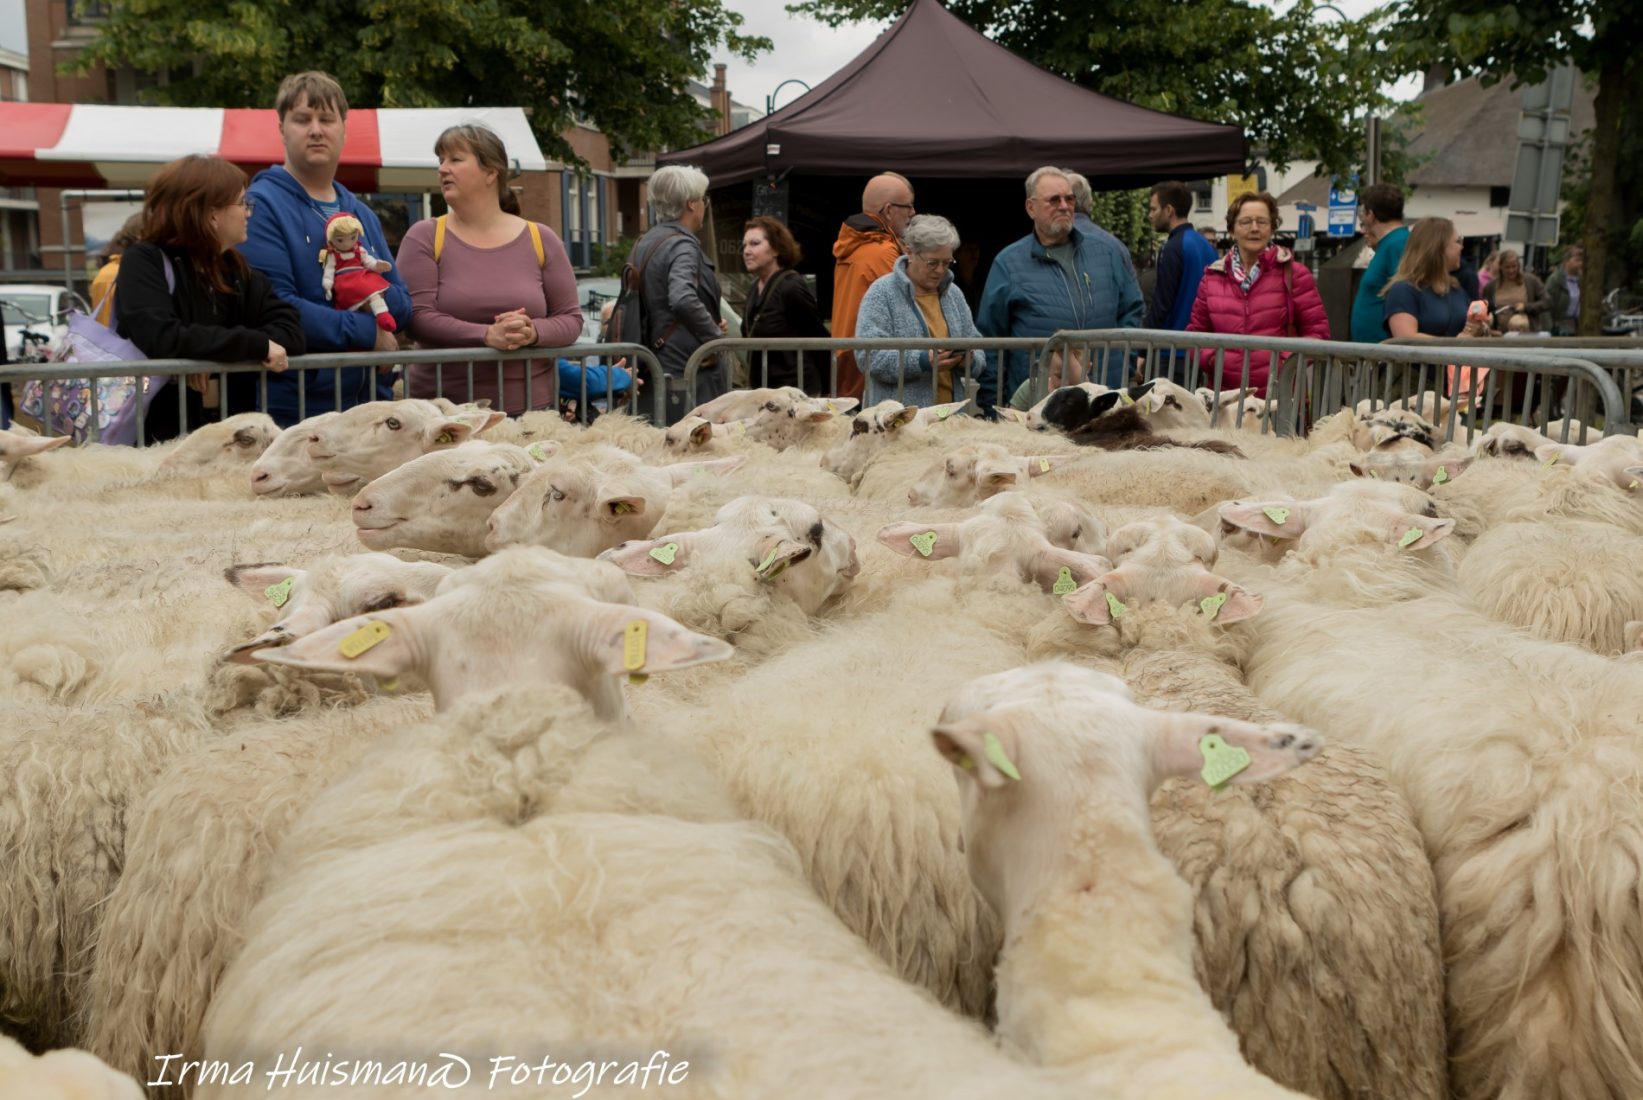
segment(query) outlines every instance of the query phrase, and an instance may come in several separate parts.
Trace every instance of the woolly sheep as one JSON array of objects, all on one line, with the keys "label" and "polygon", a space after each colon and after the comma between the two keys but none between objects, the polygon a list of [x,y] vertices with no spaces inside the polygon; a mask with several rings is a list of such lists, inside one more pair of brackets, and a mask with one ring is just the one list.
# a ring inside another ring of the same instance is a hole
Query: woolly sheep
[{"label": "woolly sheep", "polygon": [[1220,1095],[1301,1099],[1252,1069],[1191,970],[1192,894],[1152,839],[1146,800],[1165,778],[1196,776],[1209,767],[1211,737],[1227,752],[1239,750],[1243,767],[1218,781],[1245,784],[1270,780],[1314,757],[1321,747],[1318,736],[1294,725],[1258,725],[1210,715],[1151,711],[1135,705],[1121,680],[1073,665],[1051,662],[982,677],[954,694],[931,733],[936,748],[949,763],[962,793],[964,846],[973,879],[1003,921],[1006,944],[998,965],[998,1032],[1007,1045],[1046,1065],[1076,1070],[1087,1086],[1116,1097]]},{"label": "woolly sheep", "polygon": [[55,1050],[35,1058],[13,1040],[0,1033],[0,1096],[13,1100],[143,1100],[143,1093],[136,1081],[113,1070],[85,1051],[71,1049]]},{"label": "woolly sheep", "polygon": [[351,516],[362,544],[374,550],[408,547],[475,558],[485,556],[488,519],[538,464],[537,454],[545,461],[557,451],[556,444],[534,444],[535,454],[511,444],[472,441],[416,458],[379,477],[358,492],[352,500]]},{"label": "woolly sheep", "polygon": [[[254,659],[312,670],[363,674],[390,681],[411,673],[429,685],[439,710],[449,709],[459,697],[528,678],[570,685],[590,699],[599,715],[616,720],[625,714],[618,675],[658,672],[726,659],[732,651],[725,642],[688,631],[663,615],[630,605],[632,593],[620,571],[607,563],[582,561],[537,548],[513,547],[444,579],[435,597],[421,604],[350,618],[310,634],[282,648],[256,650]],[[353,653],[348,638],[376,635],[367,648]],[[628,637],[636,626],[645,630],[635,642]]]},{"label": "woolly sheep", "polygon": [[968,401],[921,407],[906,405],[888,398],[852,417],[850,433],[821,455],[820,465],[848,483],[853,490],[858,488],[864,474],[882,452],[905,440],[923,442],[930,436],[923,430],[956,422],[952,419],[970,405]]},{"label": "woolly sheep", "polygon": [[1152,381],[1147,391],[1136,399],[1136,406],[1155,429],[1209,429],[1211,425],[1209,410],[1197,395],[1169,379],[1159,378]]},{"label": "woolly sheep", "polygon": [[1082,584],[1109,571],[1111,563],[1101,555],[1068,550],[1052,544],[1031,501],[1020,493],[1001,493],[984,503],[977,515],[960,523],[903,522],[884,526],[878,533],[878,541],[903,556],[934,560],[958,557],[964,572],[991,574],[1012,568],[1022,581],[1034,581],[1047,591],[1058,583]]},{"label": "woolly sheep", "polygon": [[907,492],[907,499],[912,506],[964,507],[976,504],[1002,491],[1027,487],[1031,480],[1079,457],[1075,455],[1055,454],[1016,456],[999,444],[983,443],[960,448],[949,453],[929,468]]},{"label": "woolly sheep", "polygon": [[378,477],[416,457],[442,447],[454,446],[506,417],[500,412],[447,413],[429,401],[411,399],[396,401],[375,401],[355,406],[310,427],[308,453],[330,491],[350,495]]},{"label": "woolly sheep", "polygon": [[320,471],[308,454],[310,440],[318,428],[339,416],[339,412],[326,412],[306,419],[281,431],[253,463],[249,474],[252,491],[259,496],[292,496],[325,492],[325,484]]},{"label": "woolly sheep", "polygon": [[[1248,682],[1264,700],[1304,721],[1328,722],[1332,733],[1376,752],[1413,808],[1437,873],[1448,981],[1452,1083],[1458,1097],[1643,1095],[1643,1065],[1631,1037],[1643,1033],[1643,918],[1634,889],[1643,857],[1643,679],[1620,662],[1504,629],[1452,595],[1450,572],[1441,557],[1399,549],[1394,524],[1349,513],[1311,515],[1294,553],[1261,581],[1270,602],[1250,640]],[[1421,691],[1410,674],[1423,669],[1453,669],[1441,684]],[[1361,684],[1400,685],[1365,705]],[[1340,675],[1341,653],[1350,651],[1353,676]]]},{"label": "woolly sheep", "polygon": [[160,469],[184,469],[211,466],[226,466],[235,468],[254,463],[280,433],[278,425],[266,413],[249,412],[233,415],[222,421],[206,424],[187,435],[160,463]]},{"label": "woolly sheep", "polygon": [[[245,947],[227,971],[206,1019],[206,1057],[236,1065],[266,1050],[338,1051],[387,1061],[459,1050],[472,1060],[478,1082],[502,1055],[535,1065],[544,1053],[571,1065],[626,1050],[642,1061],[657,1046],[690,1065],[669,1091],[685,1097],[778,1095],[802,1080],[807,1096],[857,1097],[866,1083],[888,1095],[1070,1097],[1082,1095],[1069,1080],[1013,1063],[973,1024],[958,1020],[898,980],[822,907],[800,876],[792,848],[761,825],[740,820],[716,780],[695,760],[648,733],[610,731],[561,693],[523,692],[472,702],[381,747],[308,809],[281,848],[274,873],[247,926]],[[362,1086],[327,1089],[343,1098],[421,1096],[425,1088]],[[196,1100],[236,1095],[230,1087],[204,1086]]]}]

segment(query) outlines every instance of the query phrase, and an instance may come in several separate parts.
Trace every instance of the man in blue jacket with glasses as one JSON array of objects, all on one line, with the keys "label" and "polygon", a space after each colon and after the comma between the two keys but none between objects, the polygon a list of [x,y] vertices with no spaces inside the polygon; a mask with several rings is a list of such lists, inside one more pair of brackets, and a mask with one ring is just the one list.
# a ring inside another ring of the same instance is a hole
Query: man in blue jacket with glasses
[{"label": "man in blue jacket with glasses", "polygon": [[[320,259],[328,218],[340,212],[352,214],[364,228],[363,244],[379,259],[391,256],[375,212],[334,179],[346,135],[347,100],[338,82],[323,72],[304,72],[284,79],[275,102],[285,154],[285,164],[260,171],[246,191],[257,212],[249,226],[247,240],[239,247],[246,260],[269,279],[277,293],[298,308],[309,352],[398,351],[395,335],[378,327],[369,311],[339,309],[325,297]],[[341,371],[339,390],[336,370],[304,371],[302,415],[310,416],[391,395],[387,376],[372,368],[348,368]],[[298,371],[268,376],[268,412],[284,427],[299,421]],[[396,266],[384,275],[390,284],[384,299],[400,330],[409,327],[412,303]]]}]

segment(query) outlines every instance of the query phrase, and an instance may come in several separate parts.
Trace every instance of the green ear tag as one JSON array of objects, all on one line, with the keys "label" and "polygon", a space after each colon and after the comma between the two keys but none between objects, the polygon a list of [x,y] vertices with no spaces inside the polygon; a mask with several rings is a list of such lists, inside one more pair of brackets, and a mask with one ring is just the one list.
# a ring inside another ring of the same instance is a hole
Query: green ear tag
[{"label": "green ear tag", "polygon": [[941,408],[937,410],[937,419],[943,421],[952,415],[953,410],[946,408]]},{"label": "green ear tag", "polygon": [[936,532],[930,531],[921,534],[910,536],[908,542],[924,557],[930,557],[938,538]]},{"label": "green ear tag", "polygon": [[440,433],[436,438],[435,444],[450,444],[455,442],[455,435],[451,431],[447,430]]},{"label": "green ear tag", "polygon": [[1052,587],[1052,592],[1056,595],[1066,595],[1076,591],[1077,585],[1072,576],[1070,568],[1063,566],[1059,571],[1058,576]]},{"label": "green ear tag", "polygon": [[1562,453],[1558,452],[1543,463],[1544,467],[1549,468],[1556,465]]},{"label": "green ear tag", "polygon": [[778,555],[778,551],[773,548],[756,568],[756,574],[763,576],[771,567],[775,561]]},{"label": "green ear tag", "polygon": [[989,731],[984,734],[983,745],[985,756],[994,767],[1009,778],[1016,781],[1020,781],[1021,777],[1018,771],[1008,757],[998,737],[993,733]]},{"label": "green ear tag", "polygon": [[1433,480],[1433,486],[1440,485],[1450,480],[1445,467],[1439,466]]},{"label": "green ear tag", "polygon": [[1405,532],[1398,544],[1400,548],[1406,548],[1419,541],[1424,536],[1425,532],[1421,529],[1417,527],[1412,527]]},{"label": "green ear tag", "polygon": [[265,595],[276,608],[282,608],[288,601],[294,582],[294,577],[288,577],[276,584],[268,586],[265,590]]},{"label": "green ear tag", "polygon": [[1220,608],[1227,602],[1228,596],[1223,592],[1200,600],[1199,604],[1201,613],[1211,620],[1217,619]]},{"label": "green ear tag", "polygon": [[547,461],[548,457],[546,450],[542,443],[538,442],[530,444],[526,449],[529,456],[539,462],[543,462]]},{"label": "green ear tag", "polygon": [[1136,404],[1134,400],[1128,393],[1126,389],[1120,388],[1118,392],[1120,400],[1123,405],[1131,405]]},{"label": "green ear tag", "polygon": [[1377,479],[1379,478],[1378,472],[1372,468],[1369,472],[1369,476],[1372,478]]},{"label": "green ear tag", "polygon": [[976,767],[975,761],[967,754],[962,754],[958,762],[959,766],[963,769],[973,771]]},{"label": "green ear tag", "polygon": [[1267,518],[1276,524],[1281,525],[1285,524],[1292,511],[1287,507],[1268,506],[1263,508],[1263,512]]},{"label": "green ear tag", "polygon": [[1113,593],[1107,592],[1105,595],[1109,611],[1110,617],[1114,619],[1121,617],[1127,609],[1126,605],[1119,600]]},{"label": "green ear tag", "polygon": [[1241,747],[1227,745],[1221,737],[1213,734],[1207,734],[1199,740],[1199,749],[1204,761],[1200,775],[1212,789],[1219,789],[1231,779],[1251,765],[1252,761],[1249,752]]},{"label": "green ear tag", "polygon": [[1048,459],[1042,458],[1039,461],[1040,473],[1047,473],[1051,468],[1051,464]]},{"label": "green ear tag", "polygon": [[653,547],[647,555],[665,565],[673,565],[679,548],[679,544],[671,542],[658,547]]}]

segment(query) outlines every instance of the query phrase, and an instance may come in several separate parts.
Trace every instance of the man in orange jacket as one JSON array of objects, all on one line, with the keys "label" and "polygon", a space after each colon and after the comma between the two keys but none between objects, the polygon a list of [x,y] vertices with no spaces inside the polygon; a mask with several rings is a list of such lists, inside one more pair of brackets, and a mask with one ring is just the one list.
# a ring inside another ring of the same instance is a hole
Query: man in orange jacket
[{"label": "man in orange jacket", "polygon": [[[888,171],[871,179],[864,189],[861,214],[849,216],[843,224],[833,250],[836,261],[833,294],[831,333],[836,339],[855,336],[857,315],[863,296],[874,281],[890,272],[903,251],[899,239],[915,212],[913,187],[905,177]],[[838,396],[863,396],[864,379],[853,352],[845,351],[838,355]]]}]

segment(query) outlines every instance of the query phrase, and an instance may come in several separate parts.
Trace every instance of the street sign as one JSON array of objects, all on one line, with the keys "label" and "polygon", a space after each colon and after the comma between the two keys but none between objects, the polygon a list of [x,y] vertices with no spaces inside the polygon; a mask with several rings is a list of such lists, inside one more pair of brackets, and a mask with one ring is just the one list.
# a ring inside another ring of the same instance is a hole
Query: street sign
[{"label": "street sign", "polygon": [[1327,232],[1330,237],[1350,237],[1356,233],[1357,215],[1356,195],[1355,190],[1333,187],[1329,190],[1329,202]]},{"label": "street sign", "polygon": [[1506,239],[1533,244],[1555,244],[1559,234],[1559,212],[1564,154],[1570,138],[1570,110],[1576,76],[1572,67],[1565,66],[1551,72],[1547,82],[1524,89],[1518,129],[1519,142],[1515,169],[1509,194]]},{"label": "street sign", "polygon": [[1310,212],[1302,211],[1297,219],[1296,234],[1298,249],[1302,240],[1308,241],[1308,248],[1315,230],[1313,219]]}]

